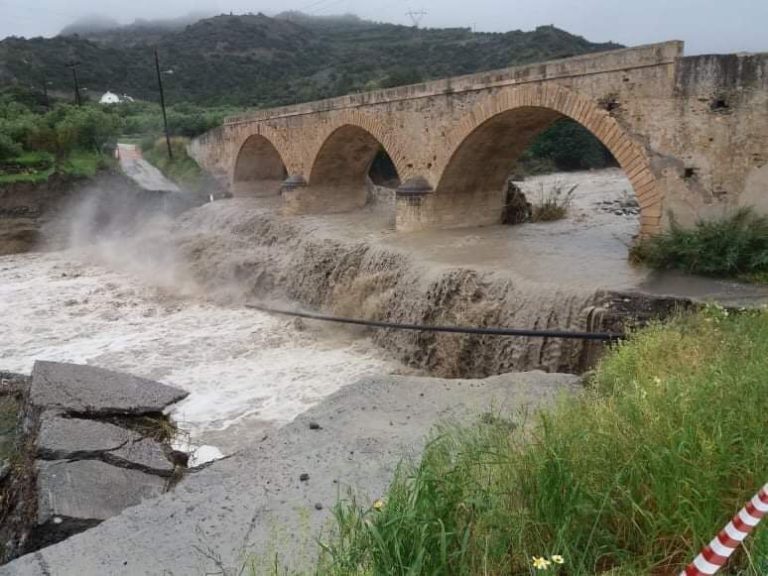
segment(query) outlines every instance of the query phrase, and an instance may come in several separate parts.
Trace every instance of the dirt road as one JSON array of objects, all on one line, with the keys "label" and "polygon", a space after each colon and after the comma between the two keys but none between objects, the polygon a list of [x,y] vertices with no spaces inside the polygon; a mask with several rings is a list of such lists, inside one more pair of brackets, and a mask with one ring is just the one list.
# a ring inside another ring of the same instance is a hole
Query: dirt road
[{"label": "dirt road", "polygon": [[119,143],[118,146],[118,156],[121,168],[125,174],[137,183],[142,189],[153,191],[171,191],[176,192],[180,191],[179,187],[174,183],[169,180],[155,167],[145,160],[142,156],[141,151],[136,145]]}]

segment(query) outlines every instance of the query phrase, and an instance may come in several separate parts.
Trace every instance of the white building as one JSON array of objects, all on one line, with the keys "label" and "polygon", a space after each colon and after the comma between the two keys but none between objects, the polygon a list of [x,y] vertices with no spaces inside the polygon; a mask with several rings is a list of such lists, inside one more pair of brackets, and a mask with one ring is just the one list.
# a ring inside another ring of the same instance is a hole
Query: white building
[{"label": "white building", "polygon": [[99,103],[102,104],[118,104],[122,102],[119,96],[107,90],[101,97]]},{"label": "white building", "polygon": [[112,91],[106,91],[102,96],[99,101],[99,103],[104,105],[109,104],[117,104],[129,102],[133,102],[135,100],[133,98],[125,94],[121,96],[111,92]]}]

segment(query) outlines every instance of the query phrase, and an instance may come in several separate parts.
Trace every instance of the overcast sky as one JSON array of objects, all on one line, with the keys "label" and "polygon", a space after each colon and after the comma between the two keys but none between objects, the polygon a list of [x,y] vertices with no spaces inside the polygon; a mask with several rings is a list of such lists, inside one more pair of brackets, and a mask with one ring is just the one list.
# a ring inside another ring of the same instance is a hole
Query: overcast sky
[{"label": "overcast sky", "polygon": [[403,24],[410,23],[409,10],[427,12],[421,24],[430,27],[462,26],[484,31],[529,30],[541,24],[552,24],[593,41],[615,41],[629,46],[672,39],[685,40],[687,54],[748,51],[768,51],[768,0],[460,0],[0,0],[0,38],[10,35],[25,36],[52,36],[76,18],[94,14],[105,15],[124,23],[140,18],[173,17],[196,11],[215,13],[233,13],[261,12],[272,14],[290,8],[313,14],[354,13],[365,18]]}]

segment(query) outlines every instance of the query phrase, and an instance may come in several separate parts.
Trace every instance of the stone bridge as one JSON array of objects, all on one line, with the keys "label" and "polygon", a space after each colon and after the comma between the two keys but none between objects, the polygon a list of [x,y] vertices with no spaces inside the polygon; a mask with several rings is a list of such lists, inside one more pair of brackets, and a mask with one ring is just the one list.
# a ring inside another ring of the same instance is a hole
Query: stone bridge
[{"label": "stone bridge", "polygon": [[719,216],[738,206],[749,205],[768,213],[768,54],[683,57],[683,42],[670,42],[565,59],[266,110],[226,120],[225,124],[193,141],[188,150],[204,168],[224,178],[235,194],[281,195],[285,212],[294,214],[348,211],[364,206],[368,197],[370,165],[383,147],[397,170],[396,221],[397,230],[487,225],[501,222],[507,180],[516,160],[537,134],[564,116],[581,123],[608,148],[628,178],[641,208],[640,233],[648,236],[665,228],[673,220],[688,226],[698,219]]}]

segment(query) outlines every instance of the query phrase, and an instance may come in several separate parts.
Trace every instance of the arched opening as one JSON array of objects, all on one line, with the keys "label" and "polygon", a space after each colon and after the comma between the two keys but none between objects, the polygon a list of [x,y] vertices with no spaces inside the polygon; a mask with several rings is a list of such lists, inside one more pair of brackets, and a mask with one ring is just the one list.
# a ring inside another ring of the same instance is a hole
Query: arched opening
[{"label": "arched opening", "polygon": [[279,153],[273,144],[266,138],[260,135],[253,135],[246,140],[240,150],[236,160],[233,177],[233,195],[238,196],[254,196],[258,197],[278,195],[282,183],[287,176],[287,171],[284,163]]},{"label": "arched opening", "polygon": [[[502,215],[502,223],[509,224],[530,222],[541,223],[563,220],[571,222],[574,227],[593,226],[606,232],[606,243],[620,237],[625,244],[631,243],[639,228],[640,208],[631,183],[608,148],[586,128],[571,118],[563,117],[537,135],[519,157],[506,186],[505,206]],[[560,227],[565,232],[568,228],[567,223]]]},{"label": "arched opening", "polygon": [[[435,198],[442,225],[456,227],[564,219],[571,216],[586,219],[594,210],[624,217],[624,227],[637,232],[639,210],[630,181],[618,168],[618,163],[606,146],[585,127],[566,115],[549,108],[528,106],[516,108],[496,114],[475,128],[455,150],[439,182]],[[605,174],[587,171],[612,167],[614,171]]]},{"label": "arched opening", "polygon": [[559,172],[574,172],[588,170],[599,170],[609,168],[617,168],[619,164],[605,145],[586,128],[569,117],[562,117],[536,136],[519,158],[514,169],[514,175],[521,177]]},{"label": "arched opening", "polygon": [[313,192],[312,196],[316,202],[315,210],[325,212],[340,212],[360,208],[372,201],[377,202],[390,201],[394,202],[394,191],[401,181],[394,163],[381,142],[368,131],[360,127],[352,125],[344,125],[333,132],[322,145],[315,160],[310,174],[309,185]]}]

